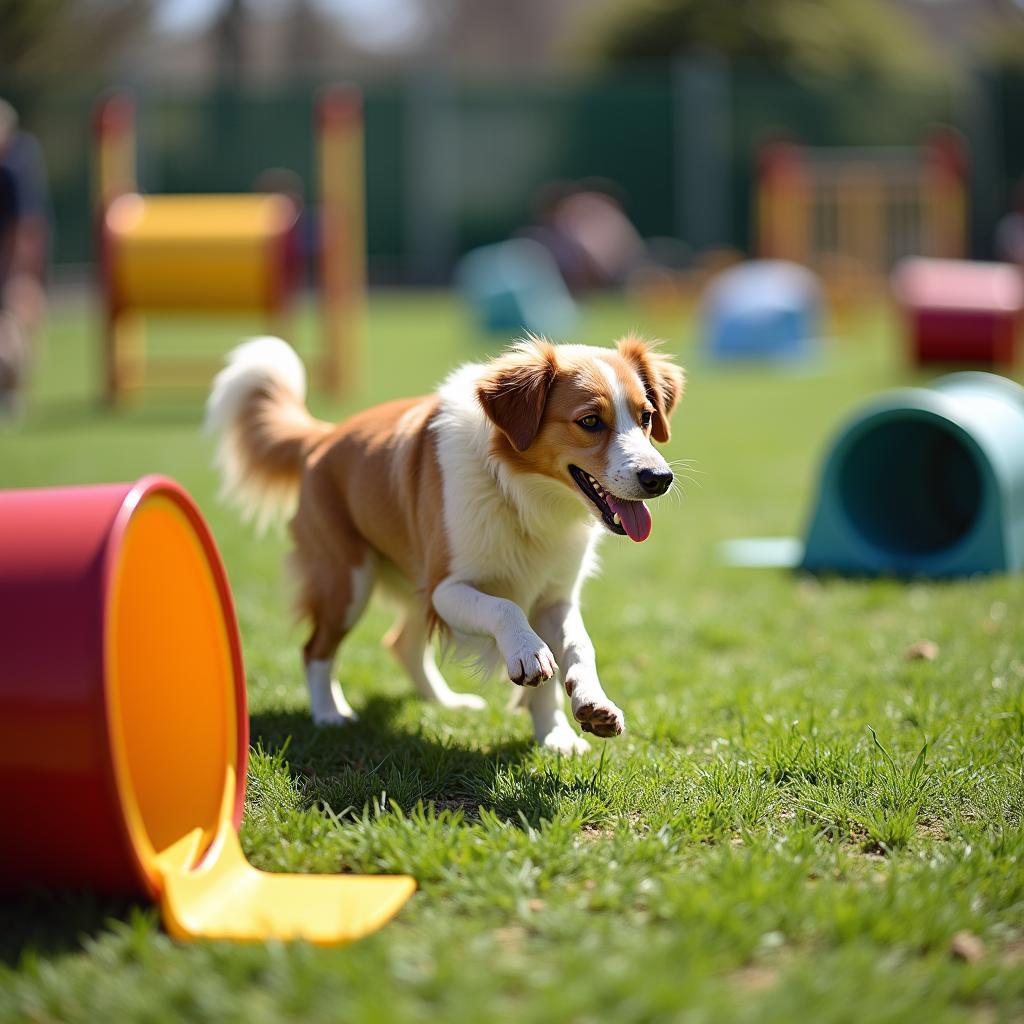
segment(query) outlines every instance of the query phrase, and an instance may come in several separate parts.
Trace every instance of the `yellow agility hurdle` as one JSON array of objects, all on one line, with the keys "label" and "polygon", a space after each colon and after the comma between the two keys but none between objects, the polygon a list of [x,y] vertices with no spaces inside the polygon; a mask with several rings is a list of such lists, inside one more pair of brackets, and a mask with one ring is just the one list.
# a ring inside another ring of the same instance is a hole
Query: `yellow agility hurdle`
[{"label": "yellow agility hurdle", "polygon": [[[97,196],[105,325],[105,397],[115,405],[147,384],[206,385],[218,365],[211,360],[147,359],[142,316],[150,312],[251,310],[264,316],[270,331],[283,334],[284,317],[299,281],[298,207],[284,194],[142,195],[137,191],[134,106],[128,96],[118,95],[103,100],[97,116]],[[337,395],[353,386],[358,369],[365,313],[365,228],[361,101],[354,91],[335,87],[323,95],[317,120],[320,176],[321,297],[325,323],[324,351],[314,372],[324,388]]]}]

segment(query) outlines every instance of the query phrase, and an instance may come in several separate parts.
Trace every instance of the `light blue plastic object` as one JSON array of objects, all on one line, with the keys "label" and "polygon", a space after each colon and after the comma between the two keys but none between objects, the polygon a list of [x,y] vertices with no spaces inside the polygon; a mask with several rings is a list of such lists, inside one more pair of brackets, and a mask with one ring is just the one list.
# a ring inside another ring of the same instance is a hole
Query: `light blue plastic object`
[{"label": "light blue plastic object", "polygon": [[704,338],[708,355],[717,360],[799,361],[813,353],[821,336],[823,303],[822,290],[815,275],[806,268],[791,262],[776,260],[756,260],[739,264],[722,272],[713,279],[705,293],[703,303]]},{"label": "light blue plastic object", "polygon": [[540,334],[559,334],[571,329],[577,319],[577,309],[553,258],[544,246],[530,239],[513,239],[475,249],[463,258],[456,269],[456,285],[473,310],[481,327],[487,331],[516,335],[526,331]]},{"label": "light blue plastic object", "polygon": [[992,572],[1015,572],[1024,568],[1024,387],[994,374],[968,372],[942,377],[929,387],[890,391],[862,408],[839,433],[826,459],[802,561],[803,569],[854,574],[939,577]]}]

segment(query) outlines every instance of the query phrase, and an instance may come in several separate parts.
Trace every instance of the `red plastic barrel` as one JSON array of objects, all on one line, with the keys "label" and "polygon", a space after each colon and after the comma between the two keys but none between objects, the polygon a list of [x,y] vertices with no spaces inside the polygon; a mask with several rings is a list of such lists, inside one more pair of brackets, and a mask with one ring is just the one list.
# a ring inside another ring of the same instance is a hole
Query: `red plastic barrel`
[{"label": "red plastic barrel", "polygon": [[197,826],[212,839],[226,819],[241,820],[248,747],[248,724],[241,650],[232,602],[222,562],[202,516],[186,492],[170,479],[149,475],[135,483],[0,492],[0,807],[6,821],[0,846],[0,885],[11,889],[33,884],[78,887],[154,899],[160,891],[154,858]]}]

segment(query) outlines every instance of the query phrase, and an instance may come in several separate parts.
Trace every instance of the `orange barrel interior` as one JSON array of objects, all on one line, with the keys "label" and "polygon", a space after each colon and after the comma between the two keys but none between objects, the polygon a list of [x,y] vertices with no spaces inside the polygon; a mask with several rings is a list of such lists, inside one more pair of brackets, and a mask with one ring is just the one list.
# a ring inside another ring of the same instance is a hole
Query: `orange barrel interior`
[{"label": "orange barrel interior", "polygon": [[133,850],[148,881],[156,887],[154,858],[195,828],[203,828],[205,848],[240,811],[246,746],[244,702],[240,706],[236,672],[235,625],[225,601],[222,576],[211,562],[208,537],[197,533],[194,512],[177,496],[157,491],[142,498],[126,524],[108,576],[105,632],[105,702],[114,778]]},{"label": "orange barrel interior", "polygon": [[200,832],[197,857],[219,834],[235,829],[241,820],[248,746],[248,722],[240,644],[227,579],[211,534],[189,495],[173,481],[152,475],[135,483],[0,492],[0,693],[0,802],[17,830],[0,845],[0,886],[89,887],[108,892],[157,897],[162,889],[155,859],[185,836]]},{"label": "orange barrel interior", "polygon": [[261,873],[246,862],[236,831],[241,819],[248,748],[248,723],[239,640],[227,580],[209,529],[184,489],[163,477],[146,477],[136,483],[0,492],[0,680],[0,804],[13,828],[0,844],[0,887],[83,887],[158,900],[168,932],[182,938],[253,940],[302,938],[319,943],[343,943],[371,933],[391,918],[415,891],[415,880],[405,876],[304,876]]}]

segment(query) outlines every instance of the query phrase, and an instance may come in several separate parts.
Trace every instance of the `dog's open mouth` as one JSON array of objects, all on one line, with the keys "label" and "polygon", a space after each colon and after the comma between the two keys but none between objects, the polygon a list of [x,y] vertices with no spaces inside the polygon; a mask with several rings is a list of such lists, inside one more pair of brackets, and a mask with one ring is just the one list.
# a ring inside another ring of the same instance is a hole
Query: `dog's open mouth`
[{"label": "dog's open mouth", "polygon": [[605,524],[611,532],[629,537],[636,542],[641,542],[647,539],[651,531],[652,523],[650,512],[644,502],[619,498],[604,489],[596,479],[575,465],[570,464],[568,468],[571,475],[583,493],[597,508]]}]

